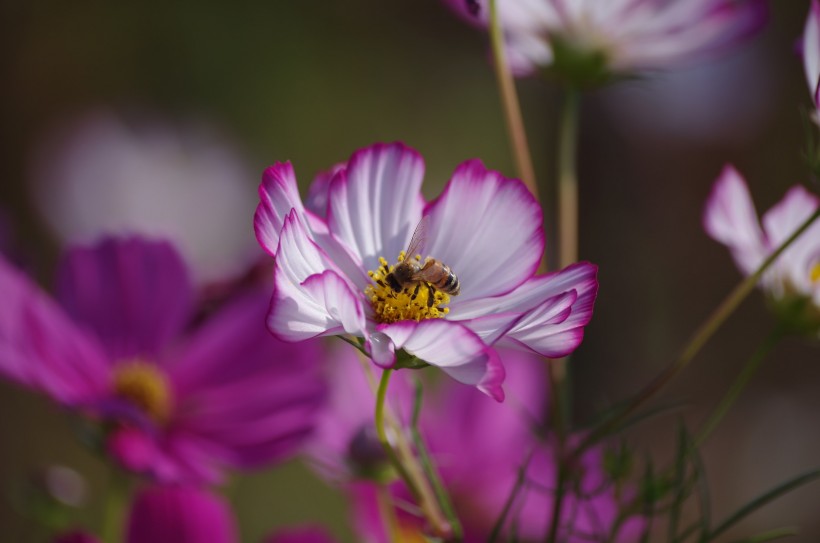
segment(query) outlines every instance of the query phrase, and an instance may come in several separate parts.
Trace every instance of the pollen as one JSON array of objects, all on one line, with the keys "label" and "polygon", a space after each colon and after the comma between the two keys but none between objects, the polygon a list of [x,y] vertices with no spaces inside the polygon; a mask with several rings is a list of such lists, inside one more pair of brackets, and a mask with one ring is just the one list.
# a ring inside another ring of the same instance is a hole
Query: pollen
[{"label": "pollen", "polygon": [[[450,309],[446,307],[450,300],[450,295],[440,291],[428,283],[422,281],[406,287],[400,292],[393,291],[385,277],[394,271],[396,265],[389,265],[385,258],[379,257],[380,267],[374,271],[367,272],[374,284],[366,286],[365,293],[371,303],[377,322],[388,324],[408,320],[419,321],[434,318],[441,318],[448,314]],[[401,252],[398,258],[396,264],[403,262],[405,258],[405,253]],[[420,260],[420,256],[416,254],[415,259]]]},{"label": "pollen", "polygon": [[114,388],[116,396],[127,401],[157,423],[166,422],[171,410],[171,395],[170,384],[166,376],[158,366],[140,359],[135,359],[118,364],[115,370],[114,381]]}]

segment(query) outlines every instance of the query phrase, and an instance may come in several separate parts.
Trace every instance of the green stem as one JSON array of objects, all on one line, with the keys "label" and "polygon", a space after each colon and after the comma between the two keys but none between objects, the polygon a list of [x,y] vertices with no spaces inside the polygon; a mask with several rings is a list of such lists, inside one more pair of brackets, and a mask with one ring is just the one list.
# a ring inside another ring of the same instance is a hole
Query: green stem
[{"label": "green stem", "polygon": [[777,344],[784,334],[785,330],[783,326],[777,326],[766,338],[758,348],[741,371],[714,411],[703,425],[694,440],[692,447],[699,448],[711,434],[737,399],[749,381],[754,375],[767,355]]},{"label": "green stem", "polygon": [[124,530],[125,510],[130,500],[130,489],[126,478],[116,467],[111,466],[109,470],[109,477],[103,510],[103,516],[101,523],[100,535],[103,541],[107,543],[121,543],[124,539]]},{"label": "green stem", "polygon": [[416,385],[411,432],[414,444],[418,453],[420,462],[427,478],[432,486],[439,504],[451,527],[454,541],[461,541],[463,537],[463,529],[449,495],[430,456],[428,449],[418,428],[423,391],[421,381],[417,380]]},{"label": "green stem", "polygon": [[[412,456],[412,451],[407,447],[401,447],[402,443],[398,434],[396,437],[399,448],[412,470],[407,467],[397,453],[390,441],[385,428],[385,408],[387,391],[392,370],[387,368],[382,374],[377,391],[375,413],[375,425],[379,440],[393,466],[413,496],[436,535],[449,540],[452,535],[452,528],[443,515],[428,482],[424,477],[424,473]],[[395,427],[395,432],[399,433],[401,428]]]},{"label": "green stem", "polygon": [[378,438],[388,457],[399,475],[404,481],[412,495],[417,499],[419,498],[419,490],[415,482],[398,457],[390,442],[385,428],[384,419],[386,396],[390,377],[393,370],[387,369],[383,371],[377,392],[375,412],[375,422]]},{"label": "green stem", "polygon": [[490,35],[494,60],[494,66],[508,132],[518,174],[531,193],[538,199],[538,192],[533,165],[528,146],[526,133],[514,81],[507,62],[502,29],[497,10],[497,0],[489,0]]},{"label": "green stem", "polygon": [[555,543],[557,540],[563,506],[564,487],[566,482],[566,465],[565,458],[562,456],[558,466],[558,472],[556,482],[555,498],[553,502],[553,508],[549,533],[546,541],[549,543]]},{"label": "green stem", "polygon": [[558,166],[559,234],[559,267],[563,268],[577,261],[579,241],[578,230],[579,219],[578,204],[577,151],[578,141],[578,130],[580,103],[580,95],[575,89],[567,88],[561,115],[559,141]]},{"label": "green stem", "polygon": [[768,256],[755,272],[746,278],[734,289],[729,294],[697,330],[677,359],[625,405],[620,411],[597,427],[579,444],[570,457],[571,461],[577,460],[581,454],[618,426],[633,412],[656,394],[688,365],[720,327],[754,289],[765,272],[780,255],[807,229],[820,217],[820,207],[802,223],[777,249]]}]

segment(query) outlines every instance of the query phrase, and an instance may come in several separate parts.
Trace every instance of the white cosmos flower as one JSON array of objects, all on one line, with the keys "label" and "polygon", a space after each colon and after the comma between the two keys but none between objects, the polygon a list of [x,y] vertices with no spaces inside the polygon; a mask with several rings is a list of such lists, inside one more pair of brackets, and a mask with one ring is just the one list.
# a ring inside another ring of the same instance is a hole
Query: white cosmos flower
[{"label": "white cosmos flower", "polygon": [[[582,58],[604,62],[598,68],[610,73],[625,74],[646,70],[665,69],[734,43],[759,29],[766,20],[768,11],[765,0],[497,0],[499,17],[503,28],[510,64],[518,74],[524,75],[538,68],[560,63],[560,51],[571,51],[574,63]],[[486,0],[475,0],[479,10],[473,16],[465,0],[443,0],[465,18],[480,26],[488,26],[490,3]]]},{"label": "white cosmos flower", "polygon": [[[474,386],[501,401],[504,370],[492,346],[505,345],[553,358],[569,355],[579,344],[591,315],[597,290],[596,267],[588,263],[575,264],[559,272],[535,276],[545,246],[540,206],[521,182],[486,169],[479,160],[467,161],[458,167],[440,197],[426,203],[420,191],[425,168],[419,153],[400,143],[372,145],[354,153],[346,165],[335,167],[331,181],[321,180],[327,190],[325,210],[309,211],[302,203],[291,163],[278,163],[266,170],[259,192],[260,202],[255,215],[255,230],[261,246],[275,258],[274,291],[267,325],[276,336],[293,342],[326,335],[358,336],[375,363],[383,367],[394,367],[400,350],[442,369],[457,380]],[[415,296],[413,285],[397,294],[382,280],[407,247],[422,216],[428,226],[422,253],[448,265],[460,280],[461,294],[452,297],[435,289],[421,288]],[[313,202],[325,201],[312,190]]]},{"label": "white cosmos flower", "polygon": [[[818,198],[799,185],[791,188],[780,202],[767,211],[759,222],[745,179],[732,167],[727,165],[717,179],[706,205],[704,216],[704,228],[711,237],[729,248],[736,263],[744,275],[751,275],[772,252],[776,249],[804,223],[819,205]],[[774,302],[776,308],[788,310],[796,299],[808,300],[810,304],[798,315],[789,315],[790,319],[800,318],[798,324],[804,329],[816,329],[820,322],[820,223],[816,222],[779,256],[763,276],[760,285]]]},{"label": "white cosmos flower", "polygon": [[[805,25],[802,46],[804,70],[808,86],[816,109],[820,100],[818,95],[820,84],[820,2],[813,0],[809,11]],[[814,118],[817,123],[817,114],[816,112]]]}]

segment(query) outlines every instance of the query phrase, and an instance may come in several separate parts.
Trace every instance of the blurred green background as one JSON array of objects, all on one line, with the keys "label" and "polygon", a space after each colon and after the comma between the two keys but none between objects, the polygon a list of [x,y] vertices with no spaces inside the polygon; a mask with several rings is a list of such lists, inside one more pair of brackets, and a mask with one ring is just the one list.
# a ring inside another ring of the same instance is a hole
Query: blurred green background
[{"label": "blurred green background", "polygon": [[[427,163],[425,195],[435,197],[459,161],[477,157],[508,175],[514,174],[484,35],[463,24],[436,1],[390,2],[355,0],[240,2],[5,2],[0,3],[0,180],[0,205],[14,227],[17,252],[24,254],[32,273],[48,285],[59,245],[32,202],[31,155],[53,127],[100,106],[126,112],[148,111],[174,122],[205,119],[221,128],[242,149],[252,171],[259,172],[276,160],[292,160],[304,192],[312,176],[374,141],[402,140],[420,151]],[[727,252],[703,233],[700,222],[703,203],[722,165],[731,161],[746,175],[760,211],[769,208],[794,183],[814,184],[799,154],[804,141],[800,110],[811,105],[796,48],[809,1],[772,2],[773,20],[763,35],[722,57],[669,74],[653,74],[584,96],[580,148],[581,208],[581,257],[600,265],[600,296],[584,343],[572,360],[574,417],[580,423],[639,388],[671,360],[697,326],[740,278]],[[716,519],[785,478],[820,465],[820,367],[815,344],[791,338],[778,347],[704,452]],[[56,463],[74,467],[88,478],[91,490],[89,509],[79,517],[93,525],[104,501],[107,467],[76,443],[66,417],[45,399],[0,382],[0,486],[8,496],[45,466]],[[295,462],[271,471],[237,477],[226,490],[236,507],[245,541],[256,542],[274,526],[310,520],[328,523],[340,537],[353,540],[344,520],[345,500]],[[698,423],[774,323],[756,292],[659,403],[687,402],[686,420]],[[554,220],[551,204],[556,121],[561,94],[557,86],[534,78],[518,82],[549,226]],[[801,526],[800,542],[820,540],[820,486],[808,486],[769,506],[726,538],[786,525]],[[673,419],[661,419],[629,434],[636,447],[664,459],[675,441]],[[34,526],[5,500],[0,503],[1,541],[36,541]],[[256,191],[253,178],[245,189]]]}]

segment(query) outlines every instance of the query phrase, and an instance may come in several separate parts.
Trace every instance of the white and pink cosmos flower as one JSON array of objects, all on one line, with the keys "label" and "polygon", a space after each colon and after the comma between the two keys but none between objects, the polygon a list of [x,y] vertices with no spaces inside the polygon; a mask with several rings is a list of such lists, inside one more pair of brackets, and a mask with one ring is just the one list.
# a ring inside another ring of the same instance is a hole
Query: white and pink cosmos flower
[{"label": "white and pink cosmos flower", "polygon": [[[710,236],[728,247],[738,267],[744,275],[751,275],[771,253],[781,245],[817,210],[820,200],[800,185],[792,187],[779,203],[766,212],[760,222],[746,183],[741,174],[731,166],[726,166],[718,178],[706,205],[704,216],[704,228]],[[796,300],[807,300],[811,302],[805,312],[796,316],[810,319],[801,321],[799,325],[814,328],[820,323],[820,231],[820,223],[816,222],[781,254],[762,277],[760,285],[775,303],[775,307],[785,309]]]},{"label": "white and pink cosmos flower", "polygon": [[[818,94],[820,91],[820,2],[813,0],[809,11],[805,25],[802,46],[804,70],[809,90],[812,96],[816,110],[820,101],[820,97]],[[817,113],[814,118],[817,123]]]},{"label": "white and pink cosmos flower", "polygon": [[[596,266],[580,262],[559,272],[535,275],[545,248],[541,207],[521,182],[485,168],[478,159],[459,165],[440,197],[428,203],[420,193],[425,163],[416,151],[400,143],[374,145],[355,152],[346,164],[319,179],[327,191],[312,190],[307,206],[301,201],[292,164],[279,162],[265,171],[259,192],[261,200],[254,219],[257,238],[263,248],[275,258],[273,296],[267,321],[269,329],[282,340],[299,341],[318,336],[344,335],[362,338],[362,346],[376,364],[384,368],[397,367],[397,355],[402,351],[442,370],[458,381],[475,386],[501,402],[504,369],[492,346],[505,345],[552,358],[567,356],[579,345],[591,316],[597,291]],[[392,290],[384,279],[407,247],[422,216],[427,226],[426,241],[419,251],[448,265],[459,278],[462,293],[451,297],[435,288]]]},{"label": "white and pink cosmos flower", "polygon": [[[693,60],[735,43],[760,29],[767,19],[768,10],[764,0],[497,0],[498,11],[505,38],[510,63],[516,74],[525,75],[537,69],[558,63],[561,51],[571,51],[574,58],[597,59],[608,73],[627,74],[648,70],[666,69],[676,64]],[[449,5],[474,24],[486,27],[489,22],[489,2],[485,0],[444,0]]]}]

